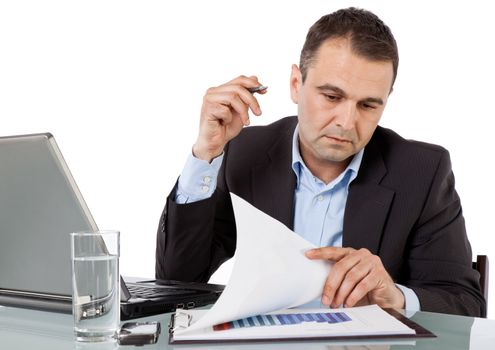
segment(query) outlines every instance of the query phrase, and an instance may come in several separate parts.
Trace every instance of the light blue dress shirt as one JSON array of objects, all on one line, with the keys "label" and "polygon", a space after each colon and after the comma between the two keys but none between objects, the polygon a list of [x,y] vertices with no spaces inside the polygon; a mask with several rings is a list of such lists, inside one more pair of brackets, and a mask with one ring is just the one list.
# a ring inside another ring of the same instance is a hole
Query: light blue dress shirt
[{"label": "light blue dress shirt", "polygon": [[294,231],[311,243],[319,247],[331,246],[342,247],[343,222],[345,207],[350,183],[356,178],[363,156],[364,150],[362,150],[355,155],[346,169],[335,179],[331,183],[326,184],[318,178],[312,174],[305,164],[299,152],[298,131],[297,127],[293,137],[292,160],[292,167],[296,177],[295,202]]},{"label": "light blue dress shirt", "polygon": [[[338,177],[328,184],[326,184],[312,174],[305,164],[299,152],[298,127],[296,127],[293,137],[292,150],[292,168],[296,176],[294,230],[297,234],[319,247],[331,246],[338,247],[342,246],[344,212],[350,183],[357,177],[364,152],[364,149],[357,153],[347,167]],[[218,173],[223,160],[223,154],[214,159],[211,163],[195,158],[191,153],[187,160],[179,180],[175,199],[178,204],[190,203],[211,197],[216,188]],[[419,301],[413,290],[404,286],[397,284],[405,296],[406,309],[414,311],[420,311]],[[305,307],[321,307],[320,298],[305,305]]]}]

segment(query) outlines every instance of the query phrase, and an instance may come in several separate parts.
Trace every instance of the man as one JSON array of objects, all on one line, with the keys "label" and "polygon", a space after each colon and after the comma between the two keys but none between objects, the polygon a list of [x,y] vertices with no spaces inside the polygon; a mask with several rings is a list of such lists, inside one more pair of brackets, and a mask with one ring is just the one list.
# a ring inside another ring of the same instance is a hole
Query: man
[{"label": "man", "polygon": [[321,303],[333,307],[375,303],[379,306],[480,316],[487,309],[479,288],[479,275],[471,267],[471,250],[467,238],[459,199],[456,192],[448,152],[439,146],[405,140],[392,131],[377,126],[393,87],[398,67],[397,45],[388,27],[376,15],[364,10],[349,8],[324,16],[311,27],[302,50],[299,68],[293,65],[290,80],[291,98],[298,106],[298,116],[285,118],[267,126],[243,128],[249,124],[249,110],[260,116],[261,110],[255,96],[247,90],[261,85],[256,77],[239,77],[225,84],[208,90],[204,98],[201,114],[199,135],[179,181],[169,197],[158,230],[156,268],[156,278],[207,281],[217,267],[234,255],[236,239],[235,223],[229,192],[235,193],[278,220],[320,248],[305,253],[309,259],[327,259],[335,262],[322,292]]}]

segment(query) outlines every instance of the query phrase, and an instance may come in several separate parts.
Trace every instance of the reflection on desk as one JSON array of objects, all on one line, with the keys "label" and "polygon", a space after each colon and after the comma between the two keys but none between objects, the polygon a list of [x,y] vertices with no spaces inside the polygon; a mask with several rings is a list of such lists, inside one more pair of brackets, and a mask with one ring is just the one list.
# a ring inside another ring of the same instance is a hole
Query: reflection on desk
[{"label": "reflection on desk", "polygon": [[[143,321],[160,321],[162,325],[162,333],[157,344],[146,346],[142,349],[178,349],[182,350],[197,349],[205,350],[214,349],[236,350],[249,349],[319,350],[342,349],[372,349],[376,350],[393,349],[443,349],[448,350],[463,349],[493,349],[495,342],[495,320],[438,314],[425,312],[410,313],[406,312],[408,317],[436,334],[438,338],[402,342],[393,341],[325,342],[308,342],[230,345],[200,346],[168,345],[167,325],[170,319],[170,313],[141,319]],[[117,344],[79,344],[73,341],[73,321],[71,315],[44,312],[4,307],[0,306],[0,342],[3,348],[7,349],[78,350],[108,350],[118,348]]]}]

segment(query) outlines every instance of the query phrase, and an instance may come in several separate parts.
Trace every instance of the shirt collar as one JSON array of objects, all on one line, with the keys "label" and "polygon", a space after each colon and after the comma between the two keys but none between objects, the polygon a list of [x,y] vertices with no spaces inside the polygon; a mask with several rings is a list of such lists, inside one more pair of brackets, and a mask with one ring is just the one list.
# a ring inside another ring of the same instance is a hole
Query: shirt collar
[{"label": "shirt collar", "polygon": [[[300,183],[301,179],[301,171],[311,172],[307,167],[304,162],[300,154],[299,147],[299,125],[297,125],[294,131],[292,145],[292,168],[296,176],[296,188],[299,188]],[[349,172],[351,172],[349,183],[351,183],[357,176],[362,160],[364,152],[364,148],[355,154],[352,160],[347,167],[337,178],[339,182],[343,177],[343,176]]]}]

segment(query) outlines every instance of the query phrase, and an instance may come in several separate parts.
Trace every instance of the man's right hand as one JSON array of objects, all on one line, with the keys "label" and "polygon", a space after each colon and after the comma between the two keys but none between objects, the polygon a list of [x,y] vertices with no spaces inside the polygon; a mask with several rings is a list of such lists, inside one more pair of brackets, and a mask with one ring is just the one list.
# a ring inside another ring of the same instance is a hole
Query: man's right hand
[{"label": "man's right hand", "polygon": [[[257,100],[247,89],[261,86],[256,76],[247,77],[243,76],[239,76],[233,80],[217,87],[213,87],[208,89],[203,99],[203,103],[201,113],[199,135],[193,147],[193,155],[197,158],[210,162],[222,153],[226,143],[238,135],[244,126],[249,125],[249,108],[257,116],[261,115],[261,110]],[[259,93],[264,94],[267,90],[263,90]]]}]

